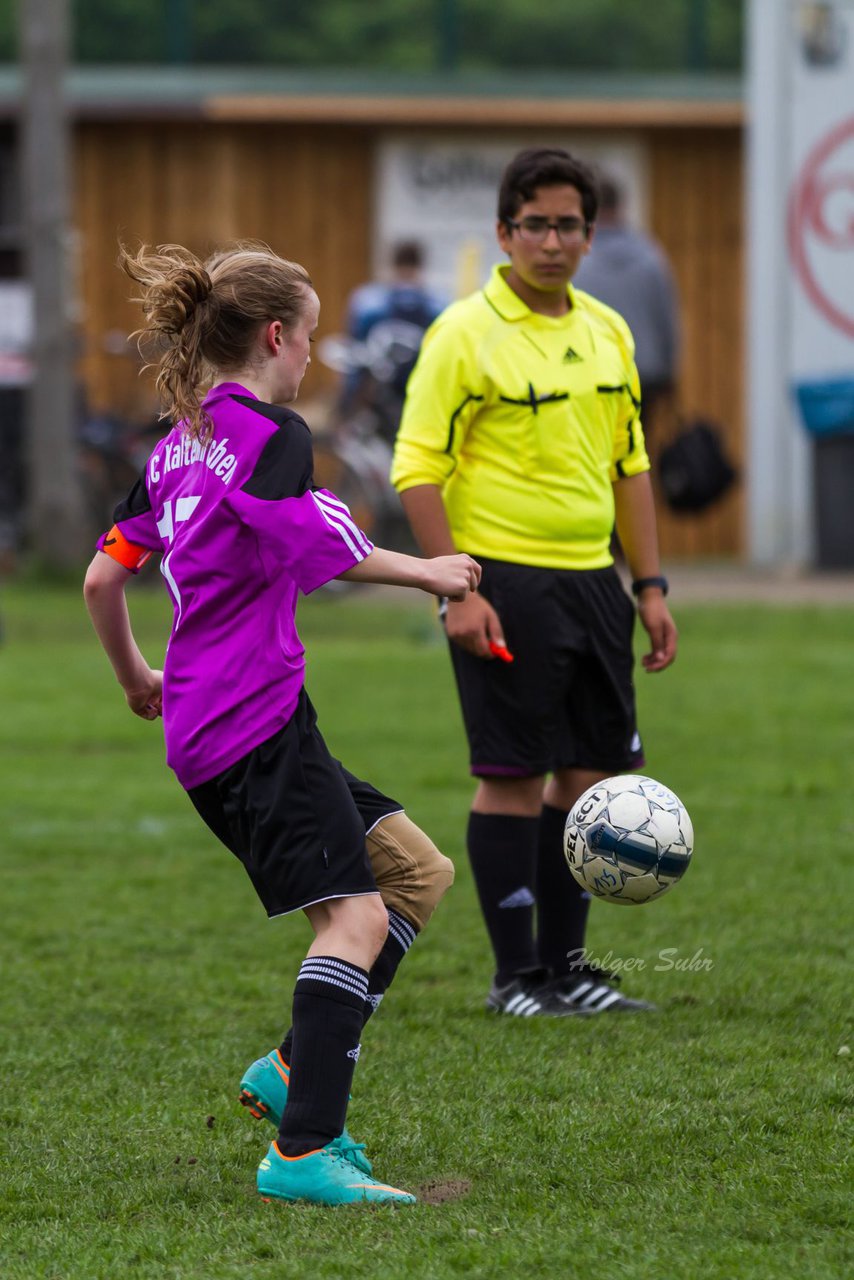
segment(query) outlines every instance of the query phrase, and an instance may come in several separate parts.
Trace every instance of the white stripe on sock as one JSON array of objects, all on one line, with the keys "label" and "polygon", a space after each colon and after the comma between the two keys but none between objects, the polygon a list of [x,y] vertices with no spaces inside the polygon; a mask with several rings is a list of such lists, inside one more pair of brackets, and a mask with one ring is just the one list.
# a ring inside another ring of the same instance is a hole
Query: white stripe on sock
[{"label": "white stripe on sock", "polygon": [[389,921],[389,933],[398,943],[404,952],[408,951],[415,939],[416,932],[406,919],[390,909],[388,913]]},{"label": "white stripe on sock", "polygon": [[363,999],[367,996],[368,976],[361,971],[342,962],[324,958],[310,958],[303,962],[298,977],[298,982],[302,979],[324,982],[345,990]]}]

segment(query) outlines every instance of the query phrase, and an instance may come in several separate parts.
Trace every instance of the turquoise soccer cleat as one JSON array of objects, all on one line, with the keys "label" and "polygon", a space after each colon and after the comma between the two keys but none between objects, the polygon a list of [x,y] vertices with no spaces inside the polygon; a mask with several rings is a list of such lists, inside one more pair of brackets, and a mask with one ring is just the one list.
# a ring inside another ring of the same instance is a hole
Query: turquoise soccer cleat
[{"label": "turquoise soccer cleat", "polygon": [[284,1157],[274,1141],[258,1168],[257,1189],[264,1200],[305,1201],[318,1204],[333,1205],[360,1203],[389,1203],[405,1205],[416,1203],[415,1195],[381,1183],[358,1169],[334,1143],[299,1157]]},{"label": "turquoise soccer cleat", "polygon": [[[240,1103],[247,1108],[255,1119],[268,1119],[278,1130],[287,1097],[290,1070],[279,1050],[275,1049],[265,1057],[257,1060],[248,1067],[241,1081]],[[364,1143],[355,1143],[346,1128],[330,1145],[334,1147],[353,1165],[364,1174],[371,1175],[372,1165],[365,1153]]]},{"label": "turquoise soccer cleat", "polygon": [[240,1103],[249,1109],[251,1115],[257,1119],[268,1119],[278,1129],[287,1098],[290,1071],[279,1050],[275,1049],[266,1056],[255,1061],[247,1069],[241,1081]]}]

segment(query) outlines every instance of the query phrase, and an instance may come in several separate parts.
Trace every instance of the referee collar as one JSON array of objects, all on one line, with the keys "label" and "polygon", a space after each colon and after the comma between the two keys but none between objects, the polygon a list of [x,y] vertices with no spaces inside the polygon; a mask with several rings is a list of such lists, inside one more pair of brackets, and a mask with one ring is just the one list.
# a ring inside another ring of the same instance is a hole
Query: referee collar
[{"label": "referee collar", "polygon": [[[549,319],[551,317],[541,317],[529,307],[507,283],[506,277],[510,269],[509,264],[496,264],[488,281],[482,290],[486,299],[502,318],[508,321],[517,321],[533,317]],[[572,286],[568,283],[567,290],[570,312],[577,308],[576,298]]]}]

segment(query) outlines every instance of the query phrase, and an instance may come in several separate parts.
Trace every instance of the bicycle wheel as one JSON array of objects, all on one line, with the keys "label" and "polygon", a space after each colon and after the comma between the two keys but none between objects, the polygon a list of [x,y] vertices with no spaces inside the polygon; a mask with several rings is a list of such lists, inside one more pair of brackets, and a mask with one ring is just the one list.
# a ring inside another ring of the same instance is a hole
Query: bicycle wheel
[{"label": "bicycle wheel", "polygon": [[314,457],[314,480],[316,485],[329,490],[348,506],[354,521],[373,542],[377,535],[381,516],[371,481],[361,476],[349,462],[340,456],[330,444],[315,440],[313,449]]}]

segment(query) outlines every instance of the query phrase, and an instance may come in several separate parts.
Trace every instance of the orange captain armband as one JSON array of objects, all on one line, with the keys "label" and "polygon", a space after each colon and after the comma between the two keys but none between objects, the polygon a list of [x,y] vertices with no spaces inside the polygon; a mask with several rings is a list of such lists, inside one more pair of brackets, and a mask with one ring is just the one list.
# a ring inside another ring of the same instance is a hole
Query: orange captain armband
[{"label": "orange captain armband", "polygon": [[137,573],[149,559],[152,554],[151,550],[129,541],[115,524],[111,529],[100,538],[97,545],[99,550],[112,558],[132,573]]}]

